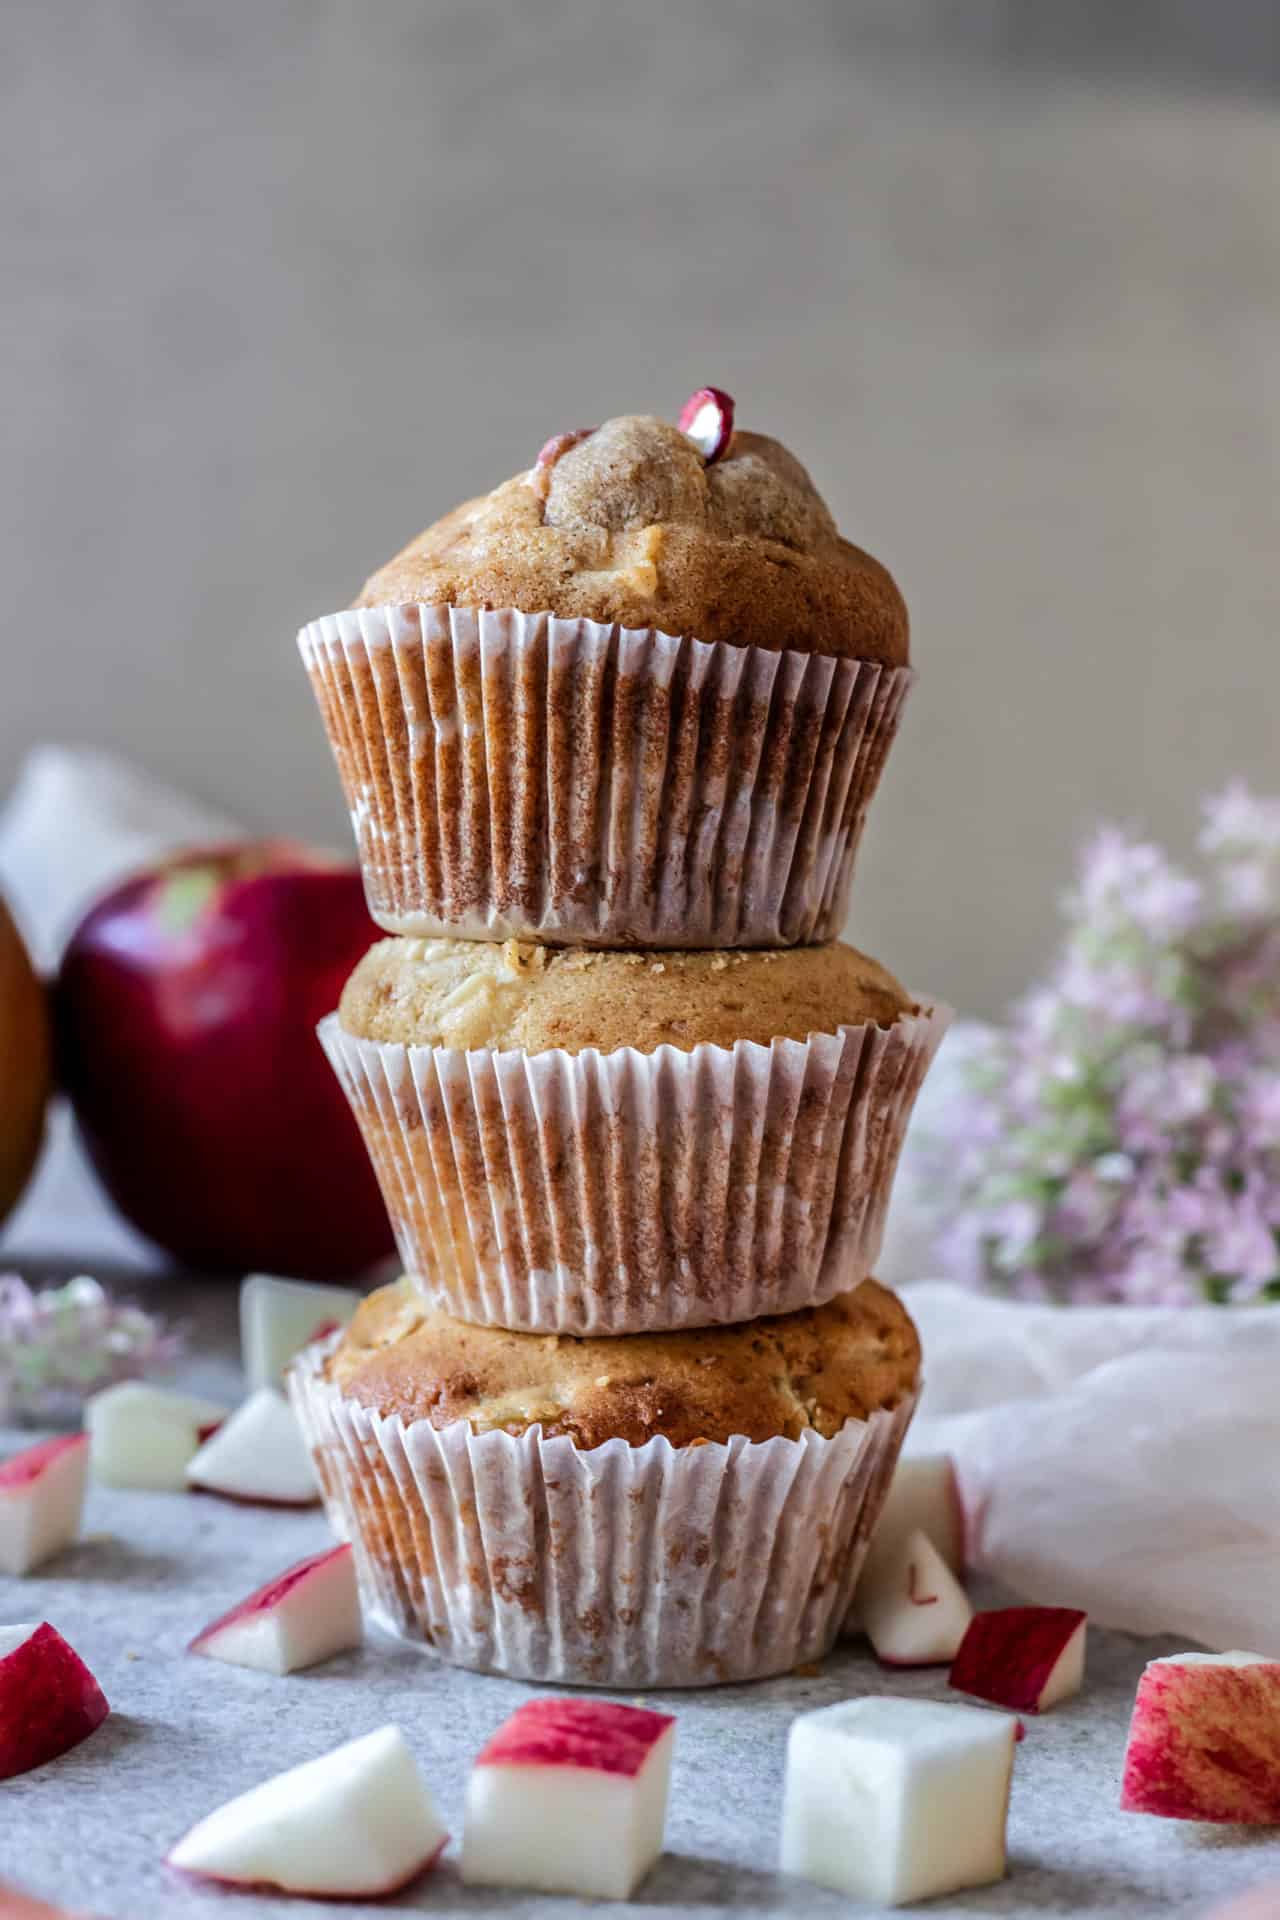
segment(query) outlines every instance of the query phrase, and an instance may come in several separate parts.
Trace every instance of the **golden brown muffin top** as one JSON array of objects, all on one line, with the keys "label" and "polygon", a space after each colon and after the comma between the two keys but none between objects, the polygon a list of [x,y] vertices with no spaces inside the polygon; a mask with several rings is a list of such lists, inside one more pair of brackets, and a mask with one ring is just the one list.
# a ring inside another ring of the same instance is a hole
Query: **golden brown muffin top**
[{"label": "golden brown muffin top", "polygon": [[730,1048],[738,1040],[768,1043],[872,1022],[887,1027],[914,1007],[902,986],[881,964],[845,944],[782,950],[646,952],[550,948],[514,940],[503,943],[387,938],[372,946],[353,971],[340,998],[340,1020],[345,1032],[372,1040],[447,1047],[608,1052],[626,1046],[647,1053],[666,1043],[688,1051],[702,1042]]},{"label": "golden brown muffin top", "polygon": [[578,1447],[591,1448],[615,1436],[637,1446],[662,1434],[676,1447],[744,1435],[754,1442],[813,1431],[830,1438],[847,1420],[897,1405],[917,1384],[921,1351],[913,1323],[897,1297],[872,1280],[820,1307],[736,1326],[607,1338],[519,1333],[461,1322],[426,1304],[407,1277],[365,1299],[326,1364],[327,1377],[342,1393],[384,1416],[428,1420],[437,1429],[465,1419],[475,1432],[500,1430],[517,1435],[539,1422],[545,1436],[567,1435]]},{"label": "golden brown muffin top", "polygon": [[357,607],[411,602],[543,612],[716,641],[862,658],[897,667],[908,660],[908,617],[902,597],[885,567],[842,537],[805,470],[779,442],[759,434],[735,431],[723,455],[708,463],[691,437],[656,417],[630,414],[609,420],[553,457],[458,507],[417,537],[366,582]]}]

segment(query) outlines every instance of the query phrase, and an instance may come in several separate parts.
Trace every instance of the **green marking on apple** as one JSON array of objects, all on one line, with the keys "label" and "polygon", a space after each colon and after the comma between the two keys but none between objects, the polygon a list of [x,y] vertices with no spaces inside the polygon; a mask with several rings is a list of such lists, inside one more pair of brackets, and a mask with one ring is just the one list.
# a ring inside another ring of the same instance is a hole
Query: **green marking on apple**
[{"label": "green marking on apple", "polygon": [[217,873],[209,867],[177,872],[166,878],[156,891],[155,900],[156,919],[164,930],[175,935],[189,931],[215,897],[220,883]]}]

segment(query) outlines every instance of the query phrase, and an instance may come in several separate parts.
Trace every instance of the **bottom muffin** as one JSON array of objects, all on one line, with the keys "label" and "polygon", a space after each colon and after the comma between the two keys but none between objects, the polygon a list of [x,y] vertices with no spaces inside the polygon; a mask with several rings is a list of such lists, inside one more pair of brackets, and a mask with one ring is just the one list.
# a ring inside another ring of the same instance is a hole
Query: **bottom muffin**
[{"label": "bottom muffin", "polygon": [[914,1326],[899,1300],[870,1280],[820,1307],[733,1327],[605,1339],[528,1335],[461,1323],[430,1307],[405,1279],[367,1299],[346,1331],[299,1357],[289,1387],[317,1463],[331,1521],[354,1546],[366,1607],[377,1624],[460,1665],[531,1680],[618,1687],[702,1685],[762,1677],[823,1656],[836,1638],[916,1400],[920,1354]]}]

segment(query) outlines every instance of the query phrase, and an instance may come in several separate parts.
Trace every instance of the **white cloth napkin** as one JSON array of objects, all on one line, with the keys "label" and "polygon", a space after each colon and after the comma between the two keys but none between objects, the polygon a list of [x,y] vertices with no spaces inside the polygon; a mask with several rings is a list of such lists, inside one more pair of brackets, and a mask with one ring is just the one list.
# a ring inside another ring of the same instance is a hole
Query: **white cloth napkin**
[{"label": "white cloth napkin", "polygon": [[[1219,1648],[1236,1645],[1280,1657],[1280,1309],[1084,1309],[1012,1304],[928,1281],[929,1216],[907,1144],[880,1276],[906,1291],[926,1348],[926,1390],[911,1449],[945,1448],[955,1455],[965,1496],[970,1561],[1032,1600],[1083,1606],[1101,1623],[1138,1632],[1176,1632]],[[236,836],[236,825],[109,755],[48,746],[32,754],[0,819],[0,882],[43,966],[52,967],[77,916],[105,886],[178,845]],[[161,1259],[123,1225],[104,1202],[61,1115],[37,1178],[0,1247],[93,1265],[157,1266]],[[942,1101],[977,1029],[962,1022],[948,1036],[921,1103]]]}]

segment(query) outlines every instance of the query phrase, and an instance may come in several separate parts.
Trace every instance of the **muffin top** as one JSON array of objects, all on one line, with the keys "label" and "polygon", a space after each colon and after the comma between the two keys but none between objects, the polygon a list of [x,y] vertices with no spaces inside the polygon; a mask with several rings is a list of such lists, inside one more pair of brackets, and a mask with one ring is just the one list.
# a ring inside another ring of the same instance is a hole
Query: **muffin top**
[{"label": "muffin top", "polygon": [[707,456],[691,436],[655,416],[626,414],[580,434],[560,434],[544,448],[536,465],[436,521],[368,580],[356,606],[413,602],[543,612],[696,638],[859,658],[897,667],[908,660],[908,616],[894,579],[878,561],[840,536],[828,509],[800,464],[777,440],[735,430],[722,453]]},{"label": "muffin top", "polygon": [[813,1431],[830,1438],[847,1420],[896,1406],[916,1385],[921,1354],[915,1328],[899,1299],[872,1280],[818,1308],[735,1326],[612,1338],[518,1333],[463,1323],[426,1304],[406,1278],[365,1299],[326,1364],[327,1377],[342,1393],[384,1416],[428,1420],[437,1428],[465,1419],[476,1433],[498,1429],[515,1435],[540,1422],[545,1437],[564,1435],[586,1449],[617,1436],[636,1446],[662,1434],[675,1446],[726,1441],[735,1433],[756,1441]]},{"label": "muffin top", "polygon": [[846,1025],[891,1025],[914,1004],[896,979],[877,962],[845,944],[782,950],[646,952],[550,948],[514,940],[500,943],[389,938],[372,945],[353,971],[340,999],[340,1020],[345,1032],[371,1040],[446,1047],[609,1052],[625,1046],[647,1054],[665,1043],[688,1051],[702,1042],[730,1048],[739,1039],[768,1045],[774,1038],[802,1039]]}]

